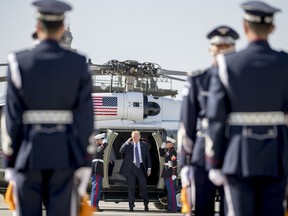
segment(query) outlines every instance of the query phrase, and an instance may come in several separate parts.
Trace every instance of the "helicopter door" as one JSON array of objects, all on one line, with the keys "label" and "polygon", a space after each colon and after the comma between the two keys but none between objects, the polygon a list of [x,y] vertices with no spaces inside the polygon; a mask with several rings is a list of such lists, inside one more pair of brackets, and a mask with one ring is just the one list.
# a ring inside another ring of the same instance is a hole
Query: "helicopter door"
[{"label": "helicopter door", "polygon": [[161,136],[159,132],[155,132],[157,133],[152,133],[153,138],[154,137],[156,145],[157,145],[157,148],[159,160],[159,168],[160,166],[159,172],[159,176],[157,185],[157,189],[164,189],[165,185],[164,180],[165,179],[161,178],[161,174],[163,169],[164,159],[164,157],[160,157],[160,155],[159,148],[160,148],[162,144],[162,140]]},{"label": "helicopter door", "polygon": [[104,175],[102,183],[102,187],[105,188],[110,188],[110,185],[108,179],[108,173],[110,158],[111,150],[113,146],[113,143],[115,139],[118,135],[119,134],[113,131],[108,129],[106,137],[108,142],[108,146],[106,148],[104,152]]}]

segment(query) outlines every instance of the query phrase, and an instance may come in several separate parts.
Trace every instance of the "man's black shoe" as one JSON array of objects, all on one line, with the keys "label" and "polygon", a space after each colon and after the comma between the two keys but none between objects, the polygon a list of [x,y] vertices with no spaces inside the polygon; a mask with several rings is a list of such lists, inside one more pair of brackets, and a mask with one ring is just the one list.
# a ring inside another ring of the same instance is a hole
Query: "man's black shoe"
[{"label": "man's black shoe", "polygon": [[146,212],[150,211],[149,210],[148,206],[145,206],[144,211]]},{"label": "man's black shoe", "polygon": [[129,212],[134,212],[133,208],[131,208],[130,207]]}]

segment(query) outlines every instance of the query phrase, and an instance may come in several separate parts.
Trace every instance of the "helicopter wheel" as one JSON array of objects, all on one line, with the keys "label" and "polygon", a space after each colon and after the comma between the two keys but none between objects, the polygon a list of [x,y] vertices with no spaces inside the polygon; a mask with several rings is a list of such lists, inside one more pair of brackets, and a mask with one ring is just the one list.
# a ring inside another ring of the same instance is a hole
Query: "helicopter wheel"
[{"label": "helicopter wheel", "polygon": [[159,198],[159,202],[155,202],[153,203],[155,208],[159,210],[166,210],[167,208],[167,196],[161,198]]},{"label": "helicopter wheel", "polygon": [[177,211],[180,212],[182,208],[181,195],[181,191],[182,190],[176,192],[176,199]]}]

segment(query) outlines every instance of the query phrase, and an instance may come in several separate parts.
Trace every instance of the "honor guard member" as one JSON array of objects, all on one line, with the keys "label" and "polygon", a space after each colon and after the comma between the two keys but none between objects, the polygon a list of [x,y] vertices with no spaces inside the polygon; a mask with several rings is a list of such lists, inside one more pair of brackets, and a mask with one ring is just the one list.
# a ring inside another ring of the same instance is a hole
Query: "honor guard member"
[{"label": "honor guard member", "polygon": [[172,138],[167,136],[166,138],[166,142],[163,142],[159,150],[161,158],[162,157],[164,157],[164,165],[163,170],[161,176],[164,180],[166,188],[168,195],[167,194],[168,200],[168,209],[167,209],[169,213],[173,213],[177,212],[177,206],[175,188],[177,176],[177,153],[174,147],[174,145],[176,142],[176,140]]},{"label": "honor guard member", "polygon": [[9,68],[7,74],[7,91],[6,104],[2,121],[2,147],[5,157],[6,168],[4,177],[7,181],[15,183],[16,205],[17,215],[25,216],[42,215],[42,202],[44,203],[48,216],[69,216],[77,214],[76,204],[77,196],[74,184],[76,180],[79,184],[77,190],[80,196],[84,196],[91,176],[91,164],[93,149],[89,147],[89,139],[93,131],[94,116],[91,92],[92,88],[91,76],[88,71],[85,57],[60,47],[58,41],[61,37],[64,30],[64,12],[71,10],[71,6],[63,2],[52,0],[48,1],[44,0],[32,2],[34,6],[38,9],[36,14],[37,20],[37,33],[40,43],[34,47],[8,55]]},{"label": "honor guard member", "polygon": [[[244,30],[249,43],[246,48],[236,53],[218,56],[217,60],[219,68],[217,75],[211,77],[210,88],[207,109],[207,115],[209,123],[210,149],[206,150],[206,164],[210,169],[209,178],[218,185],[224,183],[225,195],[228,206],[228,215],[243,216],[259,216],[284,215],[283,205],[288,168],[288,141],[287,118],[285,114],[288,110],[288,57],[287,53],[276,51],[271,48],[267,40],[270,34],[274,30],[273,15],[280,10],[260,1],[242,3],[241,7],[245,10],[244,21]],[[220,175],[220,170],[225,174],[226,178]]]},{"label": "honor guard member", "polygon": [[[205,151],[208,122],[206,116],[206,107],[208,95],[209,83],[211,74],[217,72],[217,66],[215,60],[217,54],[225,52],[235,52],[235,42],[239,37],[238,33],[229,26],[221,25],[210,31],[207,35],[210,45],[209,50],[213,60],[212,66],[205,70],[190,73],[184,89],[183,90],[183,99],[180,125],[178,137],[180,139],[179,158],[180,167],[182,167],[181,174],[181,180],[190,179],[190,182],[183,182],[182,186],[190,189],[194,187],[196,192],[192,191],[194,197],[192,201],[195,206],[195,215],[214,216],[216,190],[218,190],[220,197],[220,215],[224,215],[224,203],[223,198],[224,193],[222,187],[217,187],[208,179],[208,172],[205,167]],[[188,186],[192,184],[192,187]]]},{"label": "honor guard member", "polygon": [[104,175],[103,166],[104,160],[103,162],[104,156],[104,151],[106,148],[108,144],[107,140],[105,137],[105,133],[95,135],[94,139],[96,140],[96,145],[97,145],[95,158],[92,161],[92,175],[91,179],[92,183],[91,200],[91,206],[94,206],[96,209],[96,211],[102,211],[99,207],[99,202],[101,194],[102,188],[102,180]]}]

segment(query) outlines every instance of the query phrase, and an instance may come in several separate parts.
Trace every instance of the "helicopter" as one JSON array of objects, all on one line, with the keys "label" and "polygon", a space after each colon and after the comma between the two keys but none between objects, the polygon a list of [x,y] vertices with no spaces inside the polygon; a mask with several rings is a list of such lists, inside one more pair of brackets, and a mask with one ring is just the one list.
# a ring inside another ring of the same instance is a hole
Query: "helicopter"
[{"label": "helicopter", "polygon": [[[161,173],[163,168],[164,158],[160,157],[159,149],[166,136],[177,139],[178,126],[179,122],[181,104],[180,100],[175,99],[178,92],[172,89],[172,80],[185,81],[184,79],[173,76],[187,76],[187,72],[162,69],[157,63],[145,62],[141,63],[135,60],[131,60],[119,61],[114,59],[102,64],[93,64],[90,58],[87,63],[93,80],[93,91],[92,95],[94,112],[94,126],[96,133],[106,133],[108,145],[104,153],[104,176],[102,184],[102,197],[103,201],[118,202],[128,201],[128,190],[126,178],[119,173],[124,156],[120,154],[119,150],[122,144],[130,137],[133,130],[138,130],[141,134],[141,139],[149,145],[149,151],[153,165],[151,174],[147,179],[147,188],[150,202],[154,202],[156,208],[163,209],[167,204],[166,192],[164,181],[161,177]],[[180,201],[181,192],[180,194],[181,184],[178,177],[176,195],[177,205],[179,209],[183,206]],[[4,192],[8,184],[3,181],[4,173],[3,168],[0,173],[0,191]],[[66,48],[71,48],[72,36],[69,32],[65,35],[70,38],[63,39]],[[109,164],[110,160],[114,160],[114,166],[112,170],[109,170]],[[0,77],[0,82],[5,82],[6,77]],[[140,195],[136,196],[136,200],[140,201]],[[7,64],[0,64],[0,66],[7,66]],[[5,102],[0,102],[3,106]],[[91,185],[87,190],[91,190]],[[136,189],[138,195],[140,191]]]},{"label": "helicopter", "polygon": [[[159,148],[167,136],[177,139],[177,135],[180,112],[181,101],[174,99],[178,91],[168,88],[164,89],[160,87],[161,82],[172,87],[172,75],[179,74],[187,76],[185,72],[172,71],[163,69],[157,64],[148,62],[140,63],[134,60],[130,60],[122,61],[112,60],[103,65],[94,65],[91,60],[87,60],[93,80],[93,92],[92,97],[94,102],[95,118],[95,127],[99,133],[107,133],[108,145],[104,153],[104,176],[102,186],[102,190],[103,200],[117,202],[127,201],[127,189],[126,178],[119,173],[123,158],[119,151],[122,144],[130,137],[133,130],[139,130],[143,141],[149,145],[149,150],[153,166],[151,175],[147,179],[147,188],[150,202],[154,202],[156,208],[163,209],[167,203],[165,200],[166,194],[164,181],[161,177],[161,173],[163,168],[164,158],[160,157]],[[177,193],[178,207],[181,208],[180,195],[180,181]],[[114,167],[109,176],[109,161],[114,160]],[[105,82],[103,75],[109,77]],[[140,195],[135,198],[140,200]],[[174,78],[181,81],[184,79]],[[171,98],[165,97],[170,96]]]}]

